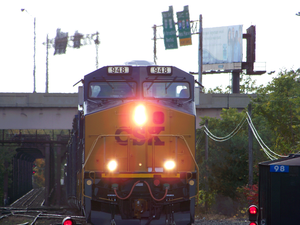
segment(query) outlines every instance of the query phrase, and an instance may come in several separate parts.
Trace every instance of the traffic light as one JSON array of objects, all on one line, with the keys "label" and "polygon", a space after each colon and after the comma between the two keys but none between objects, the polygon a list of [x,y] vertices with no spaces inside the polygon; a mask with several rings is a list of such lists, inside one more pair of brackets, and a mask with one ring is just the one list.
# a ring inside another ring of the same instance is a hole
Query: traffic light
[{"label": "traffic light", "polygon": [[248,209],[248,210],[250,225],[255,225],[258,223],[256,223],[258,219],[258,210],[257,206],[253,205],[251,205]]},{"label": "traffic light", "polygon": [[76,31],[73,37],[73,48],[80,48],[81,44],[81,40],[83,37],[83,35],[79,33],[77,32],[79,31]]},{"label": "traffic light", "polygon": [[68,216],[69,217],[64,218],[62,222],[62,225],[76,225],[76,221],[72,219],[72,218]]},{"label": "traffic light", "polygon": [[61,32],[61,29],[59,28],[58,27],[57,32],[55,39],[54,48],[55,48],[54,55],[59,54],[64,54],[66,53],[66,49],[68,42],[68,33]]},{"label": "traffic light", "polygon": [[33,175],[37,172],[35,171],[36,169],[36,164],[34,162],[33,164],[32,167],[33,165],[32,169],[32,173]]}]

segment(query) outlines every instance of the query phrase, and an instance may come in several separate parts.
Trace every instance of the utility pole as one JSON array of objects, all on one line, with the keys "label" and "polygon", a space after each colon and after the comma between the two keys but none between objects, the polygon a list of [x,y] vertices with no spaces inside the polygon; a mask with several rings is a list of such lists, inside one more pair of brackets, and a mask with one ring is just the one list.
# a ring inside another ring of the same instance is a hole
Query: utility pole
[{"label": "utility pole", "polygon": [[34,67],[33,71],[34,83],[34,88],[33,93],[36,93],[36,17],[34,17]]},{"label": "utility pole", "polygon": [[[206,133],[205,138],[205,159],[207,162],[208,158],[208,136]],[[208,121],[206,118],[205,125],[208,129]]]},{"label": "utility pole", "polygon": [[[205,209],[207,212],[208,208],[207,200],[208,186],[208,172],[209,174],[208,169],[208,136],[206,133],[205,138],[205,161],[204,165],[206,165],[205,168],[205,178],[206,176],[205,185],[205,192],[206,190],[205,199]],[[206,118],[205,123],[205,125],[208,130],[208,121]]]},{"label": "utility pole", "polygon": [[[54,55],[61,54],[65,54],[66,52],[66,48],[71,46],[67,43],[70,41],[73,41],[73,48],[80,48],[80,46],[91,44],[91,40],[93,40],[95,44],[96,48],[96,69],[98,69],[98,47],[100,43],[99,38],[99,34],[98,32],[91,34],[81,34],[76,31],[74,35],[72,36],[68,36],[68,33],[59,32],[61,31],[58,28],[56,38],[49,39],[48,35],[47,33],[46,42],[42,44],[46,45],[46,84],[45,93],[49,93],[49,48],[54,46],[55,50]],[[96,36],[95,40],[94,36]],[[80,41],[83,40],[82,42]]]},{"label": "utility pole", "polygon": [[[153,28],[153,39],[152,39],[154,42],[153,52],[154,56],[154,60],[155,66],[157,63],[157,46],[156,44],[157,40],[164,39],[161,34],[161,30],[163,29],[163,25],[155,25],[151,28]],[[200,35],[199,33],[197,29],[198,20],[192,21],[192,20],[190,21],[191,25],[192,31],[191,35],[194,35],[199,34]],[[202,40],[202,33],[201,35],[201,40]],[[202,18],[202,15],[199,16]],[[202,42],[201,43],[201,48],[202,46]],[[199,35],[199,40],[200,38],[200,36]],[[174,24],[177,25],[177,23]],[[178,37],[178,36],[179,35],[175,36]],[[202,27],[201,30],[202,32]]]},{"label": "utility pole", "polygon": [[98,47],[100,43],[99,38],[99,34],[100,33],[96,32],[96,39],[94,41],[96,49],[96,69],[98,69]]},{"label": "utility pole", "polygon": [[202,50],[203,48],[203,42],[202,44],[203,37],[202,20],[202,14],[200,14],[199,19],[200,23],[199,28],[199,45],[198,62],[198,81],[202,86],[202,72],[203,56],[202,58],[203,54]]},{"label": "utility pole", "polygon": [[[248,183],[249,187],[252,187],[253,183],[253,134],[249,123],[248,126],[248,142],[249,158],[249,179]],[[248,107],[248,113],[251,118],[251,104],[249,104]]]},{"label": "utility pole", "polygon": [[48,87],[49,87],[48,71],[48,53],[49,55],[48,51],[49,47],[49,42],[48,35],[47,33],[46,42],[46,86],[45,93],[49,93]]},{"label": "utility pole", "polygon": [[156,50],[156,31],[157,33],[156,25],[153,26],[153,30],[154,38],[153,36],[154,43],[154,47],[153,51],[154,55],[154,61],[155,65],[157,65],[156,58],[157,60],[156,52],[157,48]]},{"label": "utility pole", "polygon": [[[34,63],[33,70],[33,76],[34,84],[33,93],[36,93],[36,17],[34,17],[34,50],[33,59]],[[21,9],[21,13],[22,12],[26,11],[29,15],[33,17],[26,9]]]}]

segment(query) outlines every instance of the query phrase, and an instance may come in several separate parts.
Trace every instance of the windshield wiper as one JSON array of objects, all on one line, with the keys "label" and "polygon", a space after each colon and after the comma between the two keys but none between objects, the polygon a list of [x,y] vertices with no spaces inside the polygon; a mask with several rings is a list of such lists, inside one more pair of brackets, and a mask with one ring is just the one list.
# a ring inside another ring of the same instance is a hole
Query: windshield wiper
[{"label": "windshield wiper", "polygon": [[107,84],[112,88],[110,89],[114,89],[114,88],[104,77],[102,77]]},{"label": "windshield wiper", "polygon": [[171,85],[177,78],[178,77],[174,77],[174,78],[165,88],[166,93],[167,91],[167,90]]},{"label": "windshield wiper", "polygon": [[134,90],[134,88],[127,80],[126,82],[131,89]]},{"label": "windshield wiper", "polygon": [[147,89],[147,91],[151,88],[154,83],[154,81],[159,77],[155,77],[154,79]]}]

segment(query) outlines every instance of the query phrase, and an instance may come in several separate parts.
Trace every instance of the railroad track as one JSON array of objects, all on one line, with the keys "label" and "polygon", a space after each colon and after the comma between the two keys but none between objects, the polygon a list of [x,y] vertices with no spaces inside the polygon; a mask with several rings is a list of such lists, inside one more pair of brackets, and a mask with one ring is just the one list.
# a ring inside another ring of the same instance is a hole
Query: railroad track
[{"label": "railroad track", "polygon": [[35,207],[39,207],[43,206],[45,200],[44,195],[45,197],[45,188],[43,187],[44,188],[33,189],[23,196],[10,205],[10,207],[15,208],[22,208]]},{"label": "railroad track", "polygon": [[[64,207],[45,207],[44,205],[45,188],[40,188],[38,189],[33,189],[25,195],[7,207],[0,207],[0,224],[11,225],[50,225],[61,225],[62,221],[65,217],[69,216],[75,219],[78,224],[84,225],[88,225],[88,224],[83,216],[78,216],[79,212],[75,212],[68,208]],[[217,221],[201,219],[197,219],[195,222],[195,225],[245,225],[250,223],[244,220],[229,220]]]},{"label": "railroad track", "polygon": [[84,217],[78,215],[79,213],[66,207],[48,207],[44,206],[45,188],[39,188],[37,189],[33,189],[29,192],[13,203],[9,207],[0,207],[0,224],[11,225],[17,225],[15,224],[24,225],[47,225],[51,224],[53,225],[62,224],[62,220],[66,217],[69,216],[77,220],[77,224],[87,225]]}]

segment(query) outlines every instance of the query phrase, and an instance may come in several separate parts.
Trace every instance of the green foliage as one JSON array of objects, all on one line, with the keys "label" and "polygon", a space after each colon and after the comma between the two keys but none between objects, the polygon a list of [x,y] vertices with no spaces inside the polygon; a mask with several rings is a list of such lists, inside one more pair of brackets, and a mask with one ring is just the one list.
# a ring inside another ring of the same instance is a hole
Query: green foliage
[{"label": "green foliage", "polygon": [[[197,147],[199,167],[201,171],[201,184],[200,188],[203,190],[210,190],[211,194],[215,191],[219,194],[233,198],[233,199],[237,197],[236,189],[239,187],[244,186],[248,183],[248,128],[247,123],[244,123],[242,127],[237,134],[227,141],[221,142],[217,142],[211,139],[208,140],[209,156],[207,162],[204,158],[205,140],[204,127],[197,130],[197,136],[198,140]],[[215,118],[203,117],[200,125],[204,125],[206,118],[208,121],[208,129],[216,136],[223,137],[231,133],[245,117],[245,112],[240,112],[236,109],[231,108],[229,109],[223,109],[220,116],[222,118]],[[254,165],[266,159],[257,143],[253,142]],[[254,182],[257,182],[258,167],[254,168]],[[256,124],[254,125],[256,126],[260,129],[260,125]]]},{"label": "green foliage", "polygon": [[[249,94],[254,93],[259,89],[263,87],[262,85],[260,86],[256,86],[256,81],[252,79],[250,75],[248,75],[241,73],[240,78],[240,93],[243,94]],[[213,89],[209,88],[211,89],[206,90],[204,87],[203,90],[206,93],[214,94],[213,93],[217,94],[218,93],[223,94],[227,94],[231,93],[231,89],[232,89],[231,85],[227,85],[223,91],[223,86],[221,85],[222,86],[218,86]]]},{"label": "green foliage", "polygon": [[[231,86],[227,86],[225,89],[225,91],[223,91],[223,89],[222,85],[220,86],[218,86],[213,89],[210,88],[207,92],[208,93],[213,94],[213,93],[217,94],[217,93],[221,94],[224,93],[224,94],[226,93],[230,93],[231,91]],[[204,90],[203,88],[204,92],[206,92],[204,87]]]},{"label": "green foliage", "polygon": [[[211,139],[208,140],[209,158],[205,161],[205,135],[203,126],[207,118],[208,122],[208,128],[212,134],[219,137],[223,137],[231,133],[244,117],[246,112],[238,112],[237,109],[223,109],[219,118],[215,118],[203,117],[200,125],[202,128],[197,130],[197,158],[200,171],[200,189],[211,196],[215,194],[221,194],[232,198],[240,199],[243,191],[244,199],[248,202],[257,200],[257,190],[255,185],[253,190],[247,189],[248,181],[248,125],[246,122],[236,135],[227,141],[223,142],[217,142]],[[266,87],[260,86],[257,88],[249,76],[242,75],[240,89],[240,93],[256,93],[257,97],[252,99],[252,121],[261,138],[268,147],[279,154],[286,155],[290,153],[300,152],[300,69],[297,70],[282,71]],[[253,138],[253,160],[254,158],[253,181],[254,184],[258,184],[258,163],[264,161],[269,160],[262,150],[255,138]],[[222,88],[218,87],[208,92],[219,93],[223,93]]]},{"label": "green foliage", "polygon": [[300,68],[296,71],[292,70],[289,71],[285,70],[280,72],[276,78],[275,78],[265,87],[258,89],[257,94],[257,98],[252,99],[254,106],[253,113],[255,117],[260,116],[265,118],[268,129],[269,135],[273,144],[269,147],[278,153],[283,154],[295,153],[300,151],[300,143],[299,145],[300,134]]},{"label": "green foliage", "polygon": [[241,79],[240,89],[240,93],[247,94],[254,93],[258,92],[256,91],[264,86],[263,85],[257,86],[256,85],[256,80],[252,80],[251,76],[250,75],[242,74],[241,73],[241,77],[240,81]]},{"label": "green foliage", "polygon": [[45,166],[45,160],[43,159],[36,159],[34,163],[35,163],[36,166],[34,170],[35,172],[34,176],[33,177],[33,185],[36,189],[36,187],[40,188],[41,187],[45,187],[45,178],[44,174]]},{"label": "green foliage", "polygon": [[[4,185],[4,178],[6,174],[9,178],[11,175],[12,171],[12,167],[11,162],[13,157],[16,152],[11,148],[7,146],[0,146],[0,187],[0,206],[4,205],[3,204],[4,198],[4,189],[3,191]],[[11,180],[8,180],[8,185],[10,185],[11,184]]]},{"label": "green foliage", "polygon": [[[198,197],[198,204],[201,208],[210,208],[215,202],[216,191],[209,192],[204,190],[199,190]],[[208,209],[204,209],[206,210]]]}]

